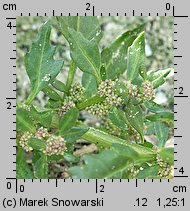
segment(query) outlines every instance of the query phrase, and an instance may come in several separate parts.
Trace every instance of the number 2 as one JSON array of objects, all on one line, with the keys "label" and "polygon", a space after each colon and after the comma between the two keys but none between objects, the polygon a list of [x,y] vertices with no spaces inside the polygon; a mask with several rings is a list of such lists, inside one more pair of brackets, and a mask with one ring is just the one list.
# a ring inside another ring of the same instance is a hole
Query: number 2
[{"label": "number 2", "polygon": [[90,10],[90,3],[86,3],[86,7],[87,5],[86,10]]}]

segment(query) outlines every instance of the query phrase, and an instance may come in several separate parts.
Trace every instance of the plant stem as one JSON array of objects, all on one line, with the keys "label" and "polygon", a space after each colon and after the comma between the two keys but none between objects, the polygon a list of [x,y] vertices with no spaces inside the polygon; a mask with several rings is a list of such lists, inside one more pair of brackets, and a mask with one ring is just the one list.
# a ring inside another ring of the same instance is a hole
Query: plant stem
[{"label": "plant stem", "polygon": [[70,89],[73,82],[76,70],[76,66],[73,60],[71,58],[70,65],[70,66],[67,78],[66,85],[66,91],[68,92]]},{"label": "plant stem", "polygon": [[117,144],[115,143],[122,144],[131,148],[141,155],[143,154],[146,155],[155,155],[156,153],[156,152],[149,148],[133,143],[127,140],[122,139],[118,137],[113,136],[100,130],[94,129],[95,128],[91,128],[81,137],[84,139],[90,142],[90,143],[99,144],[100,144],[105,147],[111,147],[112,144]]},{"label": "plant stem", "polygon": [[97,103],[102,102],[105,98],[100,96],[99,94],[98,94],[94,96],[81,103],[77,104],[77,107],[80,111],[85,109],[85,108]]},{"label": "plant stem", "polygon": [[101,81],[101,77],[100,74],[97,74],[96,77],[97,83],[100,84],[102,80]]}]

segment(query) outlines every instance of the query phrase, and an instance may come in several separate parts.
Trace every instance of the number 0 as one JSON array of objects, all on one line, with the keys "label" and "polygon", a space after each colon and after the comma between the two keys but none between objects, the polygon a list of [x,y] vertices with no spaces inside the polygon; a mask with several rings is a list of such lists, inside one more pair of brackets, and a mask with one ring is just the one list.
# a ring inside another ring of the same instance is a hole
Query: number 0
[{"label": "number 0", "polygon": [[166,10],[170,10],[170,3],[166,3]]}]

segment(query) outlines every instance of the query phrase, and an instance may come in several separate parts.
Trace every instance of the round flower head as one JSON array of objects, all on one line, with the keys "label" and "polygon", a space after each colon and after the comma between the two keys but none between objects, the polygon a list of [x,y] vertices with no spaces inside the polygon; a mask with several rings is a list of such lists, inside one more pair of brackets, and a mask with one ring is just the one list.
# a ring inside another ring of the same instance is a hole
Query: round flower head
[{"label": "round flower head", "polygon": [[47,128],[39,127],[41,128],[38,128],[35,134],[35,137],[39,139],[43,139],[48,137],[49,135]]},{"label": "round flower head", "polygon": [[81,86],[81,84],[77,83],[73,85],[72,85],[70,90],[69,93],[70,96],[74,102],[78,102],[82,100],[83,99],[84,87]]},{"label": "round flower head", "polygon": [[87,107],[87,111],[92,114],[95,115],[99,116],[100,117],[106,116],[108,113],[110,108],[109,104],[105,101],[104,101],[100,103],[97,103],[97,104]]},{"label": "round flower head", "polygon": [[111,93],[107,98],[106,96],[106,100],[110,106],[118,106],[123,104],[123,100],[120,96],[119,98],[118,95],[113,92],[112,91],[112,95]]},{"label": "round flower head", "polygon": [[27,152],[30,152],[34,149],[28,145],[28,140],[33,137],[33,134],[27,131],[27,132],[24,133],[21,137],[19,141],[20,146]]},{"label": "round flower head", "polygon": [[102,81],[98,88],[98,93],[99,93],[101,97],[109,97],[113,92],[114,94],[115,85],[116,87],[117,80],[115,81],[109,80],[111,79],[107,79],[104,81]]},{"label": "round flower head", "polygon": [[132,178],[136,177],[137,175],[140,171],[138,167],[134,165],[132,165],[130,169],[128,169],[130,174]]},{"label": "round flower head", "polygon": [[105,124],[104,122],[105,126],[105,127],[112,135],[119,136],[121,135],[122,130],[115,125],[114,125],[110,119],[109,118],[106,122]]},{"label": "round flower head", "polygon": [[141,97],[142,97],[140,93],[139,92],[138,86],[137,85],[133,85],[129,80],[127,83],[127,85],[128,93],[129,97],[133,97],[134,98],[139,102],[141,101]]},{"label": "round flower head", "polygon": [[161,159],[159,155],[157,155],[156,160],[157,158],[157,162],[160,168],[159,167],[158,176],[160,176],[162,178],[168,178],[171,174],[172,170],[172,166],[171,166],[166,162],[162,159]]},{"label": "round flower head", "polygon": [[105,97],[105,99],[110,107],[113,106],[118,106],[122,104],[123,102],[122,98],[118,96],[119,95],[115,92],[115,88],[118,80],[113,81],[109,79],[106,80],[102,82],[101,83],[98,88],[98,92],[101,97]]},{"label": "round flower head", "polygon": [[142,97],[143,95],[144,100],[150,100],[154,98],[154,88],[152,82],[148,81],[144,81],[142,84],[143,88]]},{"label": "round flower head", "polygon": [[61,108],[58,112],[58,114],[60,117],[65,116],[63,115],[73,107],[75,107],[75,104],[71,98],[72,97],[67,97],[64,101]]},{"label": "round flower head", "polygon": [[44,152],[46,154],[49,156],[54,155],[64,155],[64,153],[66,150],[66,144],[64,138],[60,137],[62,136],[57,136],[51,135],[53,136],[50,136],[46,142],[46,148]]}]

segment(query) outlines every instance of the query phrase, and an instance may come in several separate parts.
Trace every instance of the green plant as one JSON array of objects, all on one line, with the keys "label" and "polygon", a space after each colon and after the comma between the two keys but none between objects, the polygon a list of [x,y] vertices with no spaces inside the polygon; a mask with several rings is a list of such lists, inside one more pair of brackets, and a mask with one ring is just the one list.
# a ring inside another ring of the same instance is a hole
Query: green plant
[{"label": "green plant", "polygon": [[[17,178],[48,178],[49,165],[53,162],[69,162],[68,177],[78,178],[171,178],[173,165],[173,148],[164,148],[169,136],[169,129],[173,127],[173,113],[154,102],[154,90],[165,83],[165,79],[170,72],[171,68],[155,71],[146,71],[145,39],[144,24],[132,30],[125,32],[109,45],[101,49],[100,41],[103,35],[97,17],[56,17],[58,29],[69,43],[71,56],[70,67],[66,83],[56,79],[63,67],[64,62],[60,60],[54,60],[55,47],[50,44],[51,22],[47,21],[40,29],[37,39],[33,42],[30,50],[25,57],[25,63],[26,71],[30,80],[30,93],[24,104],[17,101]],[[97,153],[83,156],[83,164],[75,155],[75,142],[80,139],[85,140],[97,146]],[[90,127],[81,120],[82,110],[102,118],[100,128]],[[39,92],[44,92],[49,98],[46,107],[36,106],[33,102]],[[82,83],[73,83],[77,68],[83,72]],[[154,134],[157,138],[157,142],[153,144],[147,141],[145,137],[147,133]],[[32,160],[30,166],[26,161],[26,155]],[[125,81],[120,80],[120,75],[125,75]]]}]

